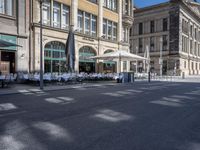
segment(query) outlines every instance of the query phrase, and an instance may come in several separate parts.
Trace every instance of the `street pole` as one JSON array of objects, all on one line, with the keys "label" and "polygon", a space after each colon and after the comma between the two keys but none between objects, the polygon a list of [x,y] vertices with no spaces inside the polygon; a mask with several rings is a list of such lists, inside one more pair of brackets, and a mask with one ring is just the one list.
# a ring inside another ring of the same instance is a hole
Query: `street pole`
[{"label": "street pole", "polygon": [[149,46],[147,44],[146,48],[147,56],[147,70],[148,78],[148,82],[150,82],[150,74],[151,76],[150,71],[150,57]]},{"label": "street pole", "polygon": [[43,20],[42,12],[42,8],[43,0],[38,1],[40,2],[40,89],[43,89],[43,49],[42,36],[43,32],[42,34],[42,18]]},{"label": "street pole", "polygon": [[160,41],[160,58],[159,62],[160,66],[160,75],[162,78],[162,73],[163,63],[162,52],[163,40],[161,36]]},{"label": "street pole", "polygon": [[[138,60],[136,60],[136,73],[138,73]],[[138,47],[136,47],[136,55],[138,55]]]}]

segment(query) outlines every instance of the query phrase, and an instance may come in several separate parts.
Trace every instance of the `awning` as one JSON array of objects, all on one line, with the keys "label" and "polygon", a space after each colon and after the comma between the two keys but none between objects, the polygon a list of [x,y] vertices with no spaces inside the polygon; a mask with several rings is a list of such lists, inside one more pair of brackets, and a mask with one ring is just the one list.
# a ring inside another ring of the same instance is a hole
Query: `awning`
[{"label": "awning", "polygon": [[1,40],[0,38],[0,49],[2,47],[6,48],[4,47],[9,47],[13,46],[22,47],[22,46],[9,42],[8,42],[4,40]]},{"label": "awning", "polygon": [[19,45],[17,45],[17,37],[15,36],[8,35],[0,34],[0,50],[11,51],[16,51],[17,49],[17,47],[22,47]]}]

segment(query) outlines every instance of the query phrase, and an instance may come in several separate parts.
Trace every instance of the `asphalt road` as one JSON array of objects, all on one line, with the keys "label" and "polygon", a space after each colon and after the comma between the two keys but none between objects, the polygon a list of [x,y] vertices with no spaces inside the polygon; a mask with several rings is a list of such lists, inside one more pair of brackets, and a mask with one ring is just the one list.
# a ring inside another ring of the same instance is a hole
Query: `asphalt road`
[{"label": "asphalt road", "polygon": [[46,92],[39,91],[34,89],[21,91],[21,94],[0,96],[0,150],[200,150],[200,84],[188,83],[164,83],[154,82],[150,84],[146,83],[138,83],[126,85],[121,84],[114,86],[100,86],[96,88],[79,88],[71,90],[66,90]]}]

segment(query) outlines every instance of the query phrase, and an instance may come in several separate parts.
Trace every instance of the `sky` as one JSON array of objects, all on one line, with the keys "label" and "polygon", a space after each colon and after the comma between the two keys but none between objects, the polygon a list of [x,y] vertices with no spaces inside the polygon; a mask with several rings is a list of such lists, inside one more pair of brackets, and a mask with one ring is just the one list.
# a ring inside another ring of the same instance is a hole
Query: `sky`
[{"label": "sky", "polygon": [[[139,7],[139,8],[152,5],[165,2],[169,0],[134,0],[135,6]],[[200,3],[200,0],[198,0],[199,1]]]}]

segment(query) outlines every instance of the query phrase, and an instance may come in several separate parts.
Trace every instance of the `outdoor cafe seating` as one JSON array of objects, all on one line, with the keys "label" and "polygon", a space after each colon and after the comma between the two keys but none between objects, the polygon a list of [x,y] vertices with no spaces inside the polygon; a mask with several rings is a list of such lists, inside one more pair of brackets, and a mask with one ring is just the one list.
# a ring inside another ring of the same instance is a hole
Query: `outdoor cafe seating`
[{"label": "outdoor cafe seating", "polygon": [[13,73],[5,75],[0,75],[0,87],[3,88],[10,85],[12,83],[16,80],[17,76],[17,74],[11,74]]}]

